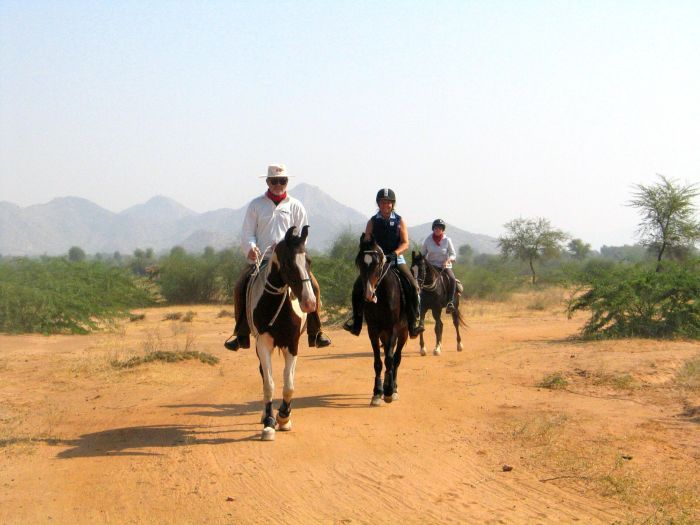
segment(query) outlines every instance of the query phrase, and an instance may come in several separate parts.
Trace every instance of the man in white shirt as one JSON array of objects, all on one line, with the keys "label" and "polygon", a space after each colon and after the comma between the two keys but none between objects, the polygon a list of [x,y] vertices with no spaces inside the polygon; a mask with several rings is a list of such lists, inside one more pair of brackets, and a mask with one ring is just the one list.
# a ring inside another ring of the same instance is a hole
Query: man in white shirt
[{"label": "man in white shirt", "polygon": [[[306,210],[300,201],[288,195],[286,191],[288,176],[284,165],[269,165],[266,180],[268,188],[266,193],[252,200],[247,209],[242,228],[241,239],[241,246],[250,264],[238,280],[234,293],[236,316],[235,338],[225,342],[226,348],[233,351],[250,347],[250,332],[245,311],[245,293],[248,281],[253,271],[256,259],[261,256],[265,260],[269,259],[276,244],[282,240],[290,227],[296,226],[298,231],[308,223]],[[331,341],[321,330],[321,324],[318,310],[307,315],[307,328],[309,347],[324,347],[330,345]],[[310,274],[314,294],[319,298],[319,287],[315,277]]]}]

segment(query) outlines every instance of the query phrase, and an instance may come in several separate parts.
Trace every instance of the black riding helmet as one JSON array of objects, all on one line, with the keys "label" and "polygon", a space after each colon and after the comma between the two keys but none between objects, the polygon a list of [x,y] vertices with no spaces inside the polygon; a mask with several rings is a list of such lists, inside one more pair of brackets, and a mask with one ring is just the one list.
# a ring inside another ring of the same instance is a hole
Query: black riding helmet
[{"label": "black riding helmet", "polygon": [[442,228],[443,232],[446,228],[446,223],[441,219],[437,219],[433,221],[431,229],[433,229],[437,226]]},{"label": "black riding helmet", "polygon": [[378,191],[376,198],[376,202],[378,206],[380,199],[385,199],[395,203],[396,199],[395,194],[393,190],[389,188],[383,188]]}]

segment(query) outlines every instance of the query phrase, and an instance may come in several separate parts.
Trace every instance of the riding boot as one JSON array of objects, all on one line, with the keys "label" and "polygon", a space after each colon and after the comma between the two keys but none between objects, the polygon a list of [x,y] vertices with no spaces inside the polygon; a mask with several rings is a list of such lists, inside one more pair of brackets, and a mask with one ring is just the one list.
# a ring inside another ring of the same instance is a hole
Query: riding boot
[{"label": "riding boot", "polygon": [[445,271],[448,277],[450,286],[450,293],[448,302],[446,308],[446,313],[451,315],[454,311],[454,302],[456,291],[456,279],[451,269],[447,268]]},{"label": "riding boot", "polygon": [[244,270],[235,286],[234,293],[234,301],[236,320],[234,331],[234,335],[229,337],[224,344],[225,348],[232,351],[237,351],[241,348],[247,349],[250,348],[250,330],[248,323],[246,312],[246,297],[247,285],[254,269],[252,264]]},{"label": "riding boot", "polygon": [[424,332],[424,325],[420,317],[420,296],[417,292],[411,302],[412,303],[410,308],[408,321],[409,335],[412,339],[415,338],[423,332]]},{"label": "riding boot", "polygon": [[352,296],[352,316],[343,325],[343,329],[356,336],[360,335],[362,328],[363,314],[364,300],[362,296],[363,292],[362,283],[358,277],[353,285]]}]

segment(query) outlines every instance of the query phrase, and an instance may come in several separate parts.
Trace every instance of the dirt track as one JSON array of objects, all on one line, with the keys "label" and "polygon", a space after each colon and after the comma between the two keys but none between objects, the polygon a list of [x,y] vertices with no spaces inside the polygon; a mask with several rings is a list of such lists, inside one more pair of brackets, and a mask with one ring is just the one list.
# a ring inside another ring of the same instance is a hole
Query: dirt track
[{"label": "dirt track", "polygon": [[[566,321],[557,304],[542,311],[526,309],[525,303],[469,306],[464,352],[456,353],[454,331],[447,327],[442,356],[419,356],[417,341],[409,342],[399,374],[400,401],[377,408],[369,407],[373,377],[371,354],[365,332],[359,339],[340,331],[330,331],[334,346],[320,350],[301,347],[290,433],[278,433],[275,443],[260,442],[261,385],[254,351],[228,352],[220,345],[230,330],[231,318],[217,318],[218,307],[197,307],[194,322],[162,321],[163,315],[178,308],[146,310],[146,320],[127,324],[119,332],[86,336],[0,336],[0,523],[209,523],[635,523],[635,518],[677,516],[700,519],[696,497],[687,488],[699,485],[698,393],[668,386],[683,362],[698,353],[696,343],[641,341],[582,343],[569,340],[583,320]],[[184,348],[189,336],[192,347],[222,359],[215,367],[193,361],[146,364],[131,370],[114,370],[109,360],[143,352],[144,345],[157,349]],[[547,375],[558,370],[570,380],[566,390],[552,390],[535,386]],[[281,356],[276,356],[276,400],[281,395]],[[654,502],[671,489],[676,496]],[[431,325],[426,340],[433,345]],[[623,376],[627,385],[614,383]]]}]

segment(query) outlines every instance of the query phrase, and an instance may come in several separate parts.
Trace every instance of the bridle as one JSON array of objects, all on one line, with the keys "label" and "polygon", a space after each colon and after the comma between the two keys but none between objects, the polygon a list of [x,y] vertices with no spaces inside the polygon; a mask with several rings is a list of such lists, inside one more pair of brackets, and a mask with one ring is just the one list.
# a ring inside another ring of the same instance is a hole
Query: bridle
[{"label": "bridle", "polygon": [[381,255],[381,266],[379,266],[379,270],[380,276],[375,285],[375,289],[378,289],[379,285],[384,278],[390,270],[391,266],[386,264],[387,259],[381,247],[377,246],[378,250],[376,249],[365,250],[362,252],[366,255]]},{"label": "bridle", "polygon": [[[275,286],[270,280],[271,271],[266,271],[265,279],[263,291],[271,295],[281,296],[279,306],[278,306],[274,315],[268,325],[269,328],[273,325],[278,317],[285,302],[287,295],[291,295],[293,300],[294,293],[291,289],[291,286],[282,279],[282,286]],[[255,264],[256,268],[251,276],[251,280],[259,274],[260,272],[263,256],[272,248],[268,246],[263,253],[256,257]],[[299,279],[303,286],[303,282],[309,282],[311,281],[310,277]]]}]

